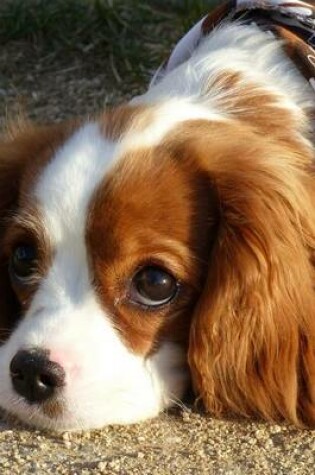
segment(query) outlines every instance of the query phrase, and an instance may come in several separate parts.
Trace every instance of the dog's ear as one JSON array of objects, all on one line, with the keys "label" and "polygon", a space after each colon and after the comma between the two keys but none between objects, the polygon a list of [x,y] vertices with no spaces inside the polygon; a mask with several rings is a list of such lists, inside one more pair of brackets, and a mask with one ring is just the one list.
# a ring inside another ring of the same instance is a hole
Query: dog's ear
[{"label": "dog's ear", "polygon": [[11,287],[8,272],[8,263],[3,253],[3,240],[9,220],[16,212],[19,206],[21,196],[21,186],[26,176],[32,180],[40,162],[49,159],[57,145],[61,143],[69,133],[72,126],[71,124],[61,124],[40,127],[24,122],[26,123],[13,124],[7,132],[5,136],[0,140],[0,344],[7,338],[19,315],[20,310],[16,299]]},{"label": "dog's ear", "polygon": [[315,426],[315,305],[313,255],[315,244],[315,216],[311,194],[314,182],[309,168],[312,157],[309,149],[297,144],[285,144],[257,136],[254,131],[213,126],[213,133],[209,133],[209,124],[203,128],[200,123],[190,136],[186,130],[187,141],[182,151],[187,160],[195,162],[208,173],[211,192],[215,191],[219,208],[219,226],[210,253],[206,281],[193,315],[190,335],[189,362],[195,389],[209,411],[216,415],[227,413],[261,417],[273,421],[285,419],[299,425]]}]

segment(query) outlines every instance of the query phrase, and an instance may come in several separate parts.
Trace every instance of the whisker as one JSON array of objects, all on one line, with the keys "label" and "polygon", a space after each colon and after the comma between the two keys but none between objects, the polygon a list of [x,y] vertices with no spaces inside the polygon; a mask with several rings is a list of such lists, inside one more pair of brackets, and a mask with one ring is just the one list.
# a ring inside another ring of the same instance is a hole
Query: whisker
[{"label": "whisker", "polygon": [[172,394],[170,394],[170,398],[169,398],[172,404],[177,407],[183,410],[184,411],[189,409],[187,405],[180,399],[174,395]]}]

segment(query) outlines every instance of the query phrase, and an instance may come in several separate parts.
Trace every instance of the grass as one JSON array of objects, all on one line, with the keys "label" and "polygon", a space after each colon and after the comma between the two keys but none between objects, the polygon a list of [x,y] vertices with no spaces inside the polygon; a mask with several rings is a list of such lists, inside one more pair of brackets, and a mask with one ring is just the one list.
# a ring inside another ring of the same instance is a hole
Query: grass
[{"label": "grass", "polygon": [[104,57],[109,65],[116,80],[120,82],[121,76],[127,74],[141,81],[151,67],[155,67],[167,54],[171,45],[197,20],[201,18],[213,5],[220,2],[213,0],[153,0],[140,2],[135,0],[2,0],[0,7],[0,43],[4,45],[14,42],[19,42],[30,46],[32,53],[39,56],[48,55],[53,59],[63,57],[65,64],[71,55],[80,55],[90,65],[104,67]]}]

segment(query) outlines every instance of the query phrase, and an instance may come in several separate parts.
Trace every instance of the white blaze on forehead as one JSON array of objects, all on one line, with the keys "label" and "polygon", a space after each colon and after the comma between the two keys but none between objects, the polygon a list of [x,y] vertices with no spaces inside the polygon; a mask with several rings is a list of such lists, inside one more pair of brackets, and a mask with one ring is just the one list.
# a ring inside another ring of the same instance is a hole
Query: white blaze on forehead
[{"label": "white blaze on forehead", "polygon": [[35,195],[42,206],[47,223],[52,230],[54,241],[58,242],[65,231],[75,231],[76,235],[84,233],[86,213],[91,197],[112,163],[116,144],[106,139],[102,134],[97,123],[87,123],[78,130],[56,153],[42,174],[35,190]]}]

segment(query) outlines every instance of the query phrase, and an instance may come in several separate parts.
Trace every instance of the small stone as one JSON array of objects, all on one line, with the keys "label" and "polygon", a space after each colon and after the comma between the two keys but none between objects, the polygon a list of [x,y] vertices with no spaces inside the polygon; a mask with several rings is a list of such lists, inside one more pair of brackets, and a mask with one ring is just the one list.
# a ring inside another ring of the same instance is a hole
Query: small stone
[{"label": "small stone", "polygon": [[274,433],[278,433],[282,431],[282,427],[278,425],[274,425],[272,428],[272,432]]},{"label": "small stone", "polygon": [[260,440],[265,438],[265,432],[262,430],[256,430],[255,435],[257,440]]},{"label": "small stone", "polygon": [[107,467],[108,464],[105,462],[99,462],[97,466],[97,467],[100,471],[104,471]]}]

